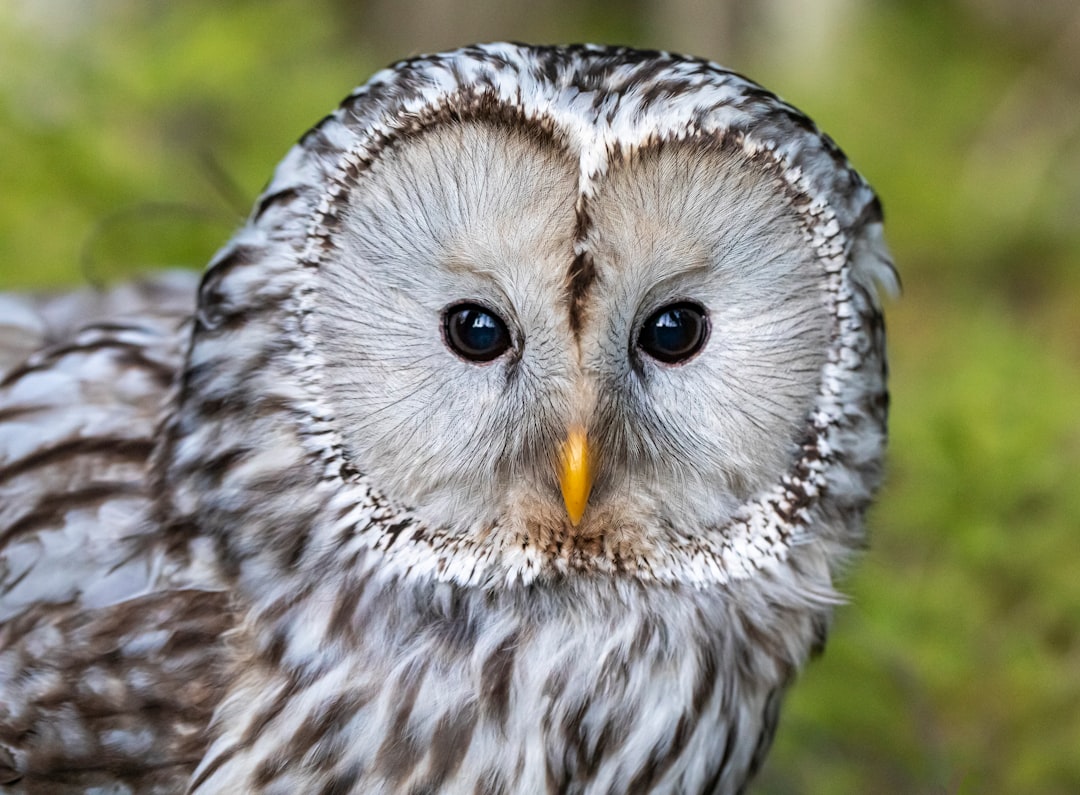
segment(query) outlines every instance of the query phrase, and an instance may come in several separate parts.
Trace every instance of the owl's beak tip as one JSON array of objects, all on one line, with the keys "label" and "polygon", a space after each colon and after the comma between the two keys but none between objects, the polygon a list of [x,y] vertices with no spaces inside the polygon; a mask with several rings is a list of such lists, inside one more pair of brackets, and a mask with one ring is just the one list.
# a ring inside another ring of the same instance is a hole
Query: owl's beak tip
[{"label": "owl's beak tip", "polygon": [[583,426],[575,425],[569,429],[566,439],[561,446],[558,468],[559,482],[564,502],[570,522],[574,527],[578,526],[585,511],[592,487],[592,476],[590,456],[586,432]]}]

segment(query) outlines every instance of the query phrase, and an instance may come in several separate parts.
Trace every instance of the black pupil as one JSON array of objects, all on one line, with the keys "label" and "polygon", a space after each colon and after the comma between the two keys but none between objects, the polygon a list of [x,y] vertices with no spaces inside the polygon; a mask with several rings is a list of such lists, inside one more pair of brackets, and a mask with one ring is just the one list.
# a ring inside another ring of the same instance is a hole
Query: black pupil
[{"label": "black pupil", "polygon": [[680,303],[663,307],[651,315],[646,321],[641,329],[638,344],[643,351],[658,360],[667,363],[675,363],[686,360],[698,352],[704,343],[707,331],[707,324],[704,309],[694,304]]},{"label": "black pupil", "polygon": [[483,307],[473,304],[461,304],[449,308],[445,315],[446,338],[449,345],[459,356],[471,361],[484,362],[494,360],[510,347],[510,338],[505,324],[499,317]]}]

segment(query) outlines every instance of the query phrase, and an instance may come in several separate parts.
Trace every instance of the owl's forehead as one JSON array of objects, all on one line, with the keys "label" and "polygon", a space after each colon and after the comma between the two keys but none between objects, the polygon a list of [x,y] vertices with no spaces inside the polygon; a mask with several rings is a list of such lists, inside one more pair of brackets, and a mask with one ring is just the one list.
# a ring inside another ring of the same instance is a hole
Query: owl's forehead
[{"label": "owl's forehead", "polygon": [[[581,192],[588,197],[612,161],[621,161],[640,151],[669,141],[734,142],[752,157],[761,155],[788,170],[794,183],[803,171],[787,159],[794,140],[785,126],[813,130],[812,123],[768,93],[733,74],[702,63],[655,54],[655,58],[614,63],[600,58],[554,59],[548,50],[537,50],[538,59],[528,63],[482,57],[469,50],[405,63],[378,75],[349,99],[346,123],[354,137],[343,153],[342,166],[347,170],[360,171],[389,145],[463,121],[481,121],[506,129],[526,130],[561,147],[578,161]],[[778,114],[784,117],[779,129],[769,122]],[[520,50],[512,49],[502,54],[522,56]]]},{"label": "owl's forehead", "polygon": [[[527,166],[531,157],[546,156],[547,167],[572,171],[581,202],[593,199],[613,171],[655,162],[658,158],[676,151],[688,160],[737,169],[749,178],[759,176],[776,181],[781,193],[804,195],[798,184],[801,172],[789,168],[770,148],[759,145],[740,130],[706,128],[697,121],[671,126],[672,118],[663,115],[653,125],[649,116],[635,116],[634,123],[613,127],[578,108],[576,112],[555,107],[529,108],[517,103],[501,103],[489,95],[465,94],[457,95],[409,115],[402,124],[386,131],[362,131],[351,148],[343,152],[333,179],[344,184],[343,199],[369,172],[384,173],[387,169],[417,156],[415,151],[422,150],[431,168],[452,168],[460,157],[481,174],[493,160],[502,160],[508,169]],[[477,133],[488,140],[489,145],[476,146]]]},{"label": "owl's forehead", "polygon": [[552,116],[526,116],[520,106],[459,96],[453,104],[430,107],[406,128],[347,159],[332,204],[314,231],[335,254],[322,260],[321,270],[337,273],[330,263],[336,259],[355,263],[386,290],[424,296],[437,281],[437,293],[469,286],[484,295],[490,288],[519,311],[554,302],[568,306],[572,329],[579,330],[598,280],[614,286],[620,304],[636,305],[648,291],[699,289],[711,274],[732,274],[755,262],[782,259],[792,269],[810,257],[801,244],[809,235],[796,205],[805,198],[786,182],[774,159],[747,152],[741,138],[690,130],[670,139],[651,133],[630,146],[572,136]]},{"label": "owl's forehead", "polygon": [[[695,247],[694,235],[667,234],[690,216],[721,215],[708,206],[724,197],[749,195],[757,184],[768,184],[776,207],[787,207],[789,220],[802,221],[807,236],[838,243],[837,229],[815,235],[813,227],[830,223],[836,214],[833,194],[839,194],[841,215],[850,216],[848,199],[836,186],[863,185],[840,154],[802,115],[744,78],[708,63],[656,53],[597,49],[523,48],[512,45],[491,45],[403,62],[377,75],[299,143],[302,154],[283,163],[286,180],[293,160],[309,170],[313,162],[322,166],[315,187],[323,199],[308,228],[307,262],[318,267],[325,252],[342,246],[342,232],[387,228],[387,217],[405,221],[393,225],[405,251],[418,239],[432,241],[434,252],[445,235],[428,236],[432,209],[442,229],[472,230],[469,243],[518,241],[517,251],[535,252],[562,239],[575,251],[553,267],[529,272],[562,273],[573,318],[595,278],[591,247],[608,237],[588,234],[598,217],[608,221],[607,230],[654,227],[626,242],[644,266],[634,271],[643,283],[655,283],[665,276],[664,264],[641,250],[650,239]],[[560,219],[553,238],[529,238],[521,229],[505,234],[516,220],[536,215]],[[623,197],[633,194],[625,214],[609,200],[622,178]],[[673,153],[683,175],[675,180],[657,163]],[[537,169],[562,173],[569,181],[547,183],[534,177]],[[815,169],[826,176],[814,179],[803,161],[810,150],[816,151]],[[465,249],[461,261],[483,264],[485,252]],[[693,265],[708,258],[691,252],[679,261]],[[844,256],[842,244],[819,254]],[[385,236],[368,248],[386,252]],[[513,261],[515,252],[508,248],[502,261]],[[491,251],[490,262],[500,261],[500,252]],[[748,222],[746,213],[728,216]],[[441,249],[439,259],[456,255]],[[572,195],[562,189],[572,182]]]},{"label": "owl's forehead", "polygon": [[[494,43],[408,60],[377,74],[300,140],[281,163],[261,197],[249,225],[220,252],[211,267],[222,277],[239,262],[259,262],[263,275],[280,280],[283,290],[297,290],[341,241],[337,236],[356,186],[387,154],[450,122],[481,118],[555,143],[570,156],[578,182],[577,197],[587,203],[611,171],[656,146],[692,141],[733,151],[755,167],[745,172],[765,174],[800,219],[815,255],[828,274],[865,266],[872,272],[863,281],[878,277],[891,284],[891,265],[880,241],[881,210],[873,191],[852,168],[841,151],[802,114],[750,80],[710,63],[663,53],[599,47],[536,47]],[[260,301],[243,282],[229,279],[237,302]],[[860,244],[871,254],[857,260],[850,255]],[[290,262],[307,266],[293,273]]]},{"label": "owl's forehead", "polygon": [[600,47],[533,47],[509,44],[489,44],[406,60],[378,73],[302,139],[280,167],[264,198],[293,194],[306,185],[332,204],[354,179],[391,146],[456,119],[485,118],[521,128],[543,131],[555,138],[577,159],[582,194],[587,198],[611,165],[657,143],[696,139],[724,141],[742,150],[748,158],[773,165],[792,191],[802,195],[801,209],[814,218],[834,218],[841,230],[854,228],[880,212],[874,193],[849,164],[841,151],[803,114],[753,82],[709,62],[664,53]]}]

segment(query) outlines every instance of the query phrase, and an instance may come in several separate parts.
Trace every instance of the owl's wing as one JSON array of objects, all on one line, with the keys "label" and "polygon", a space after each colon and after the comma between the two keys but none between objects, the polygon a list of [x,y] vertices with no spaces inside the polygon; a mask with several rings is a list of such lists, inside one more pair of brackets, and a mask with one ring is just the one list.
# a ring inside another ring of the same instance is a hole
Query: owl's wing
[{"label": "owl's wing", "polygon": [[[194,275],[174,274],[103,293],[85,292],[38,298],[0,297],[0,782],[20,780],[25,791],[77,791],[124,782],[143,793],[174,786],[168,766],[194,764],[201,752],[200,733],[213,706],[213,675],[219,636],[230,624],[226,595],[212,577],[186,578],[153,542],[157,529],[151,514],[150,457],[185,351],[197,280]],[[146,769],[152,758],[159,771]]]},{"label": "owl's wing", "polygon": [[196,284],[194,275],[171,274],[166,278],[105,292],[86,291],[41,298],[0,297],[0,507],[0,621],[8,620],[30,606],[76,602],[97,607],[140,593],[149,586],[153,560],[125,560],[124,539],[155,529],[145,522],[149,500],[148,461],[176,373],[182,361]]},{"label": "owl's wing", "polygon": [[108,289],[84,289],[35,295],[19,294],[0,294],[0,378],[35,352],[70,339],[77,332],[87,326],[139,319],[149,323],[159,321],[168,326],[191,315],[200,275],[186,271],[166,271],[143,280],[125,283]]}]

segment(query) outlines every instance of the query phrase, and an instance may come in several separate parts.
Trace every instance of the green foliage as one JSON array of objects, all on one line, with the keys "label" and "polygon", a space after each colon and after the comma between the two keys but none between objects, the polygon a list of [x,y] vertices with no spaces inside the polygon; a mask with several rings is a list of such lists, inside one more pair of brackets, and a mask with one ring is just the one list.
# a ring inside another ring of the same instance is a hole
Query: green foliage
[{"label": "green foliage", "polygon": [[[988,304],[966,310],[934,303],[923,288],[894,308],[893,333],[906,341],[894,347],[891,479],[872,519],[873,545],[847,585],[853,603],[842,610],[824,659],[810,668],[792,698],[769,772],[770,792],[1074,792],[1080,779],[1080,681],[1076,674],[1080,658],[1080,581],[1075,576],[1073,555],[1080,497],[1075,485],[1080,438],[1076,409],[1080,372],[1021,329],[1004,307]],[[840,788],[834,784],[840,771],[854,783]]]},{"label": "green foliage", "polygon": [[[1080,311],[1080,225],[1080,169],[1075,169],[1080,112],[1052,104],[1060,98],[1035,49],[986,28],[947,5],[906,4],[864,13],[848,54],[824,83],[796,73],[790,94],[841,142],[885,198],[888,234],[908,290],[889,310],[893,400],[890,480],[871,519],[872,545],[847,586],[852,604],[841,610],[826,654],[794,692],[760,791],[807,792],[1073,793],[1080,790],[1080,585],[1075,571],[1080,512]],[[1072,138],[1056,130],[1067,119]]]},{"label": "green foliage", "polygon": [[378,66],[335,40],[334,19],[296,4],[189,4],[103,5],[96,13],[74,4],[78,29],[55,28],[51,19],[25,11],[22,17],[0,10],[0,146],[4,164],[0,209],[0,276],[7,285],[34,286],[116,277],[159,265],[201,266],[242,220],[272,166],[307,127],[327,112],[355,82]]},{"label": "green foliage", "polygon": [[[806,110],[839,141],[886,201],[888,233],[908,291],[888,306],[894,394],[890,480],[871,519],[872,545],[845,586],[852,603],[840,609],[828,649],[794,691],[758,791],[766,793],[1070,793],[1080,791],[1080,582],[1075,572],[1080,524],[1080,271],[1080,100],[1075,95],[1076,67],[1045,42],[976,17],[969,2],[850,3],[840,36],[806,64],[763,42],[736,65]],[[239,222],[271,169],[294,139],[379,65],[335,2],[146,3],[103,1],[63,5],[74,19],[50,19],[31,1],[0,7],[0,284],[22,287],[114,280],[155,265],[202,265]],[[630,35],[640,45],[657,46],[640,18],[593,1],[563,40]]]}]

